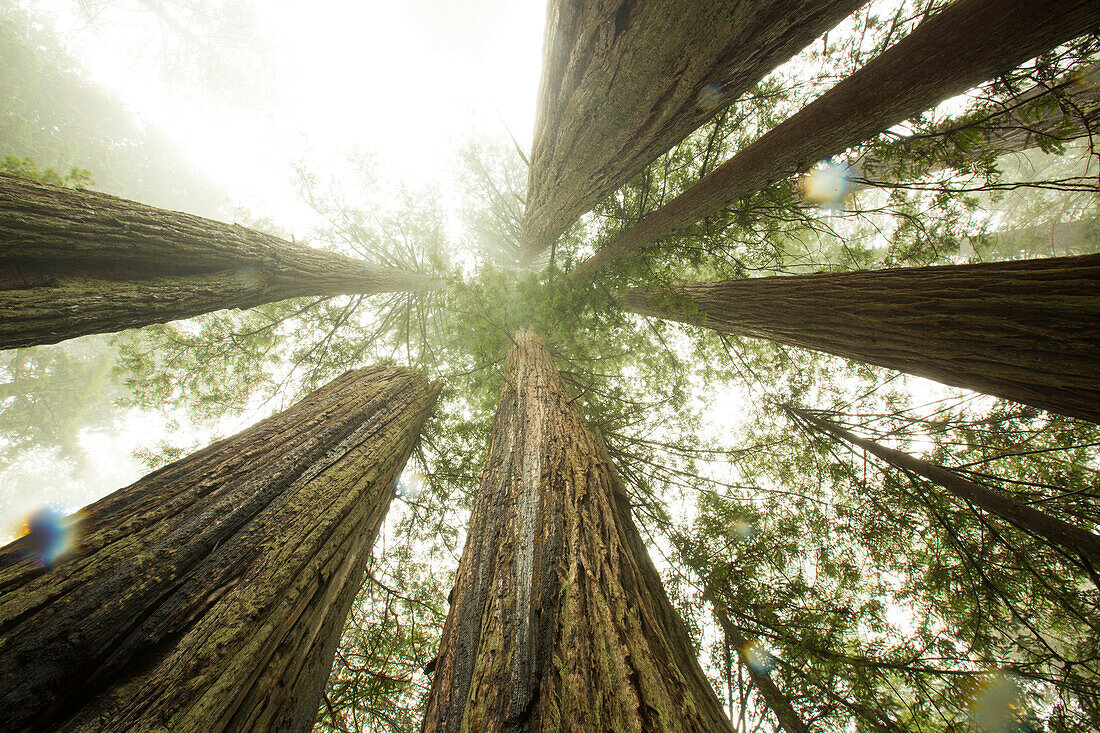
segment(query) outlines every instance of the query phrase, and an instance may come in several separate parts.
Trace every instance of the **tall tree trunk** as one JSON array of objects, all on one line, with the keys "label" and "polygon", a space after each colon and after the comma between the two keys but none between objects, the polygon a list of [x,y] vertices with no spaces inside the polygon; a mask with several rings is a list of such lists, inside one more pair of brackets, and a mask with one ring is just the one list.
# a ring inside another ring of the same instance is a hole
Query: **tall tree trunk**
[{"label": "tall tree trunk", "polygon": [[376,267],[343,256],[299,245],[253,230],[182,213],[163,210],[92,191],[65,189],[0,173],[0,313],[0,349],[52,343],[87,334],[110,332],[178,319],[224,308],[245,308],[294,297],[377,293],[431,288],[434,281],[421,274]]},{"label": "tall tree trunk", "polygon": [[1092,0],[956,0],[875,59],[741,151],[665,205],[615,237],[574,271],[575,277],[587,277],[622,256],[687,227],[782,178],[806,170],[827,156],[835,155],[944,100],[1011,69],[1058,44],[1095,29],[1100,20],[1100,4]]},{"label": "tall tree trunk", "polygon": [[507,363],[486,465],[470,521],[465,551],[460,562],[427,707],[424,731],[534,731],[539,730],[716,731],[730,728],[713,690],[700,669],[685,628],[668,599],[631,517],[625,487],[601,444],[588,431],[542,343],[531,332],[520,332]]},{"label": "tall tree trunk", "polygon": [[711,603],[715,615],[726,637],[735,647],[739,661],[749,675],[768,708],[773,714],[783,730],[787,733],[809,733],[810,729],[772,679],[769,672],[760,669],[747,656],[748,641],[730,619],[724,606],[716,600],[709,587],[703,597]]},{"label": "tall tree trunk", "polygon": [[670,292],[652,288],[630,290],[623,298],[626,307],[634,312],[699,325],[729,333],[751,336],[858,360],[1100,423],[1100,254],[1062,258],[842,273],[754,278],[677,286]]},{"label": "tall tree trunk", "polygon": [[374,538],[390,504],[394,484],[436,400],[438,389],[412,370],[398,367],[372,367],[347,373],[289,409],[156,472],[71,516],[77,534],[73,549],[46,568],[34,554],[35,536],[29,535],[0,549],[0,728],[7,730],[127,731],[309,730],[313,722],[343,621],[362,581]]},{"label": "tall tree trunk", "polygon": [[716,0],[673,3],[662,0],[551,0],[548,9],[543,68],[529,178],[526,212],[521,231],[521,259],[529,260],[545,249],[578,218],[731,103],[765,76],[865,2],[861,0]]},{"label": "tall tree trunk", "polygon": [[[944,150],[955,150],[965,161],[972,162],[983,158],[991,152],[997,156],[1029,150],[1046,143],[1064,143],[1089,136],[1100,127],[1100,86],[1079,84],[1073,77],[1052,87],[1035,86],[997,105],[940,126],[935,134],[907,137],[892,144],[891,160],[911,162],[941,158]],[[851,163],[853,179],[851,189],[856,191],[875,186],[877,181],[892,183],[900,179],[891,174],[892,161],[882,159],[870,150]],[[957,133],[977,130],[980,135],[981,143],[967,137],[962,145],[954,143]],[[944,165],[935,165],[926,172],[932,173],[943,169]]]},{"label": "tall tree trunk", "polygon": [[787,410],[799,418],[802,423],[817,431],[830,434],[864,450],[895,467],[917,474],[946,489],[953,495],[1045,540],[1069,554],[1084,557],[1096,568],[1100,568],[1100,536],[1028,506],[971,481],[948,469],[857,436],[845,429],[805,410],[787,406]]}]

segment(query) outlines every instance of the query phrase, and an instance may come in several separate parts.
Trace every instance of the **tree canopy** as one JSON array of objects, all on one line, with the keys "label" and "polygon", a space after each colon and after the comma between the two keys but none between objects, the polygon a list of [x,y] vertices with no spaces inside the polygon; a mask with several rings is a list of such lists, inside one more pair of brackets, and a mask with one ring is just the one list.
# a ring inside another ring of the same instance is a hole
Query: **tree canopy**
[{"label": "tree canopy", "polygon": [[[354,155],[342,180],[304,164],[295,172],[301,198],[323,223],[309,237],[314,246],[381,266],[431,276],[438,290],[296,298],[128,331],[100,352],[90,338],[71,351],[38,347],[5,352],[0,362],[0,463],[34,442],[67,448],[73,420],[100,419],[104,400],[149,410],[173,410],[200,422],[288,405],[350,369],[381,362],[411,366],[445,387],[395,491],[396,500],[350,616],[316,724],[317,731],[412,731],[421,723],[467,525],[514,336],[524,328],[539,334],[583,417],[622,476],[634,520],[736,731],[778,730],[774,699],[814,731],[1053,731],[1100,729],[1100,566],[910,469],[881,459],[822,424],[939,466],[1009,500],[1094,535],[1100,533],[1100,424],[750,334],[708,329],[679,285],[1099,253],[1100,157],[1096,154],[1100,37],[1094,28],[853,144],[797,175],[779,174],[581,279],[571,273],[951,4],[934,0],[873,1],[760,71],[733,99],[696,98],[701,126],[599,201],[539,254],[523,248],[529,158],[514,140],[472,137],[456,153],[457,196],[389,180],[367,157]],[[129,163],[55,155],[33,139],[27,112],[9,114],[6,171],[56,184],[85,185],[89,174],[31,171],[23,157],[60,167],[79,164],[97,181]],[[77,356],[93,363],[103,394],[59,397],[66,410],[45,418],[43,405],[66,391],[70,362]],[[627,290],[642,287],[664,307],[685,311],[682,323],[635,312]],[[177,458],[187,438],[158,448],[150,463]]]}]

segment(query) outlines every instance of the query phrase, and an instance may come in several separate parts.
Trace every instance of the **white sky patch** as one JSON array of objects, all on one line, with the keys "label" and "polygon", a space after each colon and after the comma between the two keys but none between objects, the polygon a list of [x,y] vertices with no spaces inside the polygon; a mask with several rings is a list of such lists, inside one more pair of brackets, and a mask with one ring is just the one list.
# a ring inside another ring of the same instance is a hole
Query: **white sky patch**
[{"label": "white sky patch", "polygon": [[320,0],[309,3],[274,1],[255,5],[260,34],[276,52],[265,83],[277,92],[269,102],[249,107],[199,92],[187,79],[167,80],[154,59],[136,63],[141,53],[152,54],[146,42],[159,23],[153,16],[123,10],[90,26],[79,17],[76,4],[67,0],[43,0],[27,5],[37,15],[50,18],[93,80],[113,91],[143,120],[162,129],[185,150],[200,171],[227,189],[232,199],[258,215],[273,216],[279,226],[301,233],[314,222],[306,207],[299,202],[293,183],[292,164],[301,159],[314,171],[331,170],[353,149],[371,151],[385,171],[414,186],[440,180],[458,140],[474,131],[500,137],[507,125],[524,147],[530,147],[540,69],[545,6],[543,0],[477,0],[456,5],[442,0],[411,0],[401,3]]}]

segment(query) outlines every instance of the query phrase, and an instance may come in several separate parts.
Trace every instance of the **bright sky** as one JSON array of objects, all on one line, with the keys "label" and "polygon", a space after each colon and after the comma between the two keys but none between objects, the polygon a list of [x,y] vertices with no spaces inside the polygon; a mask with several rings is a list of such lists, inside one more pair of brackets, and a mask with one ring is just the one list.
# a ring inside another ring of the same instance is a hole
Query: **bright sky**
[{"label": "bright sky", "polygon": [[[196,168],[228,191],[234,202],[301,236],[316,222],[295,192],[292,165],[300,160],[322,177],[338,170],[352,149],[372,153],[385,174],[416,186],[437,181],[446,195],[452,150],[473,133],[496,138],[507,134],[505,124],[525,147],[530,147],[541,61],[545,0],[404,0],[400,3],[318,0],[308,3],[268,0],[256,6],[260,35],[276,55],[266,82],[278,92],[258,105],[214,99],[207,88],[176,82],[162,72],[159,24],[154,17],[121,0],[90,25],[78,13],[76,0],[39,0],[21,4],[35,16],[49,20],[91,79],[114,92],[138,117],[162,130],[191,157]],[[16,534],[19,521],[44,504],[70,512],[142,476],[148,471],[131,453],[137,446],[154,446],[161,438],[205,440],[210,432],[189,424],[170,432],[165,414],[125,412],[110,433],[86,431],[80,436],[91,462],[80,475],[64,479],[48,456],[33,454],[0,476],[13,489],[0,509],[0,544]],[[217,428],[222,435],[241,430],[258,417],[239,414]]]},{"label": "bright sky", "polygon": [[[277,92],[257,105],[213,99],[209,91],[165,78],[149,38],[157,36],[158,22],[152,15],[127,9],[107,10],[91,28],[78,14],[73,0],[39,0],[28,5],[36,14],[48,14],[90,76],[119,95],[132,110],[167,133],[191,155],[198,169],[226,188],[234,200],[258,215],[271,215],[283,226],[304,234],[310,218],[293,192],[291,164],[301,159],[315,172],[334,171],[352,148],[372,152],[386,171],[416,186],[441,177],[457,141],[477,132],[496,138],[505,133],[505,123],[525,147],[530,145],[540,69],[545,0],[404,0],[400,2],[317,0],[309,3],[270,0],[257,4],[258,34],[275,53],[265,83]],[[144,50],[148,62],[134,63]]]}]

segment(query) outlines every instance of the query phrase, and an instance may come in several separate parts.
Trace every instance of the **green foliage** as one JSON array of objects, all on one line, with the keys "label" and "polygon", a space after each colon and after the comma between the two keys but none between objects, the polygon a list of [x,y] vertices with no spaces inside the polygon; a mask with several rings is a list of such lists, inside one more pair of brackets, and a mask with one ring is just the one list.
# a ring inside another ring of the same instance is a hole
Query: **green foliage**
[{"label": "green foliage", "polygon": [[[505,357],[519,328],[541,333],[584,415],[604,441],[627,485],[635,517],[699,648],[705,670],[730,706],[740,730],[775,727],[727,639],[711,620],[705,589],[745,636],[776,654],[773,678],[815,730],[967,730],[981,691],[1008,678],[1021,725],[1079,731],[1100,726],[1095,686],[1100,623],[1095,572],[1036,539],[902,472],[886,468],[791,419],[784,404],[826,410],[835,421],[958,471],[1080,526],[1100,529],[1097,427],[987,399],[972,399],[868,366],[759,341],[661,322],[622,311],[615,293],[624,287],[672,285],[697,280],[957,262],[986,256],[1027,257],[1041,252],[1032,241],[1004,236],[1020,228],[1096,219],[1096,180],[1085,181],[1074,146],[1041,144],[1050,159],[1028,177],[988,146],[992,109],[1030,85],[1058,79],[1096,54],[1096,38],[1087,37],[987,86],[959,113],[930,112],[846,155],[850,162],[872,153],[882,179],[826,211],[803,198],[796,181],[782,181],[578,286],[567,272],[615,234],[636,223],[898,38],[941,2],[870,4],[659,160],[575,225],[533,269],[519,268],[515,259],[527,171],[509,143],[474,139],[458,153],[460,234],[436,189],[413,190],[384,179],[368,156],[352,156],[349,179],[325,180],[302,165],[298,177],[302,197],[326,224],[310,236],[312,245],[439,278],[444,286],[430,293],[300,299],[140,329],[123,342],[117,376],[129,389],[127,405],[182,410],[206,422],[247,410],[274,411],[351,368],[378,362],[409,363],[445,385],[409,469],[423,473],[424,491],[396,499],[368,579],[342,642],[318,725],[321,730],[411,731],[419,719],[465,524],[483,462]],[[85,159],[35,153],[29,143],[21,149],[56,167],[40,173],[26,160],[8,157],[5,167],[74,186],[88,183],[81,171],[55,172]],[[28,367],[19,351],[6,368],[9,380],[38,369],[64,387],[64,360]],[[1022,123],[1073,113],[1054,95],[1018,111]],[[42,128],[17,114],[6,130],[21,140],[36,139]],[[9,399],[0,418],[46,424]],[[152,465],[180,454],[180,446],[164,444],[143,453]],[[30,439],[63,442],[58,433]],[[79,83],[63,74],[57,88]]]},{"label": "green foliage", "polygon": [[39,170],[31,158],[22,158],[12,155],[6,155],[0,165],[0,172],[9,173],[24,178],[52,185],[78,189],[87,188],[94,185],[94,180],[89,171],[72,166],[66,174],[62,175],[52,168]]},{"label": "green foliage", "polygon": [[[158,206],[213,216],[221,210],[224,198],[215,186],[195,174],[181,151],[162,134],[137,122],[118,99],[86,80],[76,63],[66,54],[50,31],[15,7],[0,6],[0,120],[0,156],[33,159],[47,171],[70,171],[47,180],[92,186],[91,178],[81,173],[95,171],[95,188],[112,194]],[[19,167],[18,160],[4,164]]]}]

